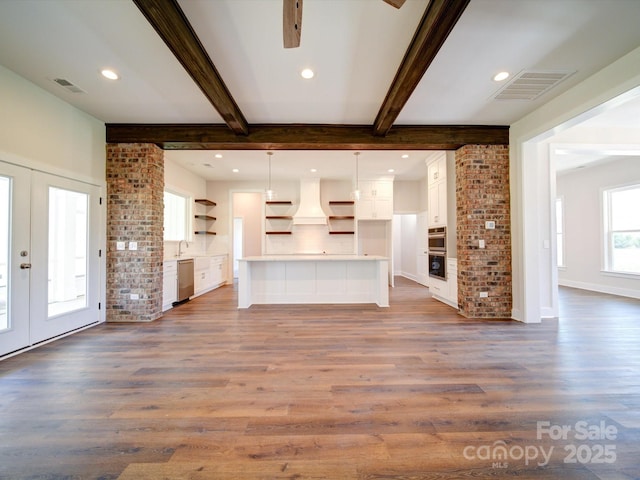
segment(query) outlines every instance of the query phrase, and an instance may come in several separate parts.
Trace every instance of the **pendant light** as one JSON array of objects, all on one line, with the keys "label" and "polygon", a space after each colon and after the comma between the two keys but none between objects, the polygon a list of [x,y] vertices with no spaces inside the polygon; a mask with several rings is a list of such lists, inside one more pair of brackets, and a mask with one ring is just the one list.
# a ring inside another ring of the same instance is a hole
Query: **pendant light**
[{"label": "pendant light", "polygon": [[357,202],[360,198],[359,181],[359,174],[358,170],[359,166],[359,158],[360,152],[356,152],[354,153],[355,157],[355,182],[354,189],[352,193],[352,199]]},{"label": "pendant light", "polygon": [[274,200],[276,197],[276,193],[272,190],[271,179],[271,159],[273,154],[274,153],[269,151],[268,153],[267,151],[268,159],[268,187],[265,193],[266,197],[268,201]]}]

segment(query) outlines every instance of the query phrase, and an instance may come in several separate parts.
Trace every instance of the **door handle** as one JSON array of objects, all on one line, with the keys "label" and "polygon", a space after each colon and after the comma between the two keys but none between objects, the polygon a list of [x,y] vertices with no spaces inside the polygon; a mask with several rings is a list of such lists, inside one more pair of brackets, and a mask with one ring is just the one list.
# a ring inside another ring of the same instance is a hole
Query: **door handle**
[{"label": "door handle", "polygon": [[21,263],[20,266],[21,269],[29,269],[31,268],[31,264],[29,263]]}]

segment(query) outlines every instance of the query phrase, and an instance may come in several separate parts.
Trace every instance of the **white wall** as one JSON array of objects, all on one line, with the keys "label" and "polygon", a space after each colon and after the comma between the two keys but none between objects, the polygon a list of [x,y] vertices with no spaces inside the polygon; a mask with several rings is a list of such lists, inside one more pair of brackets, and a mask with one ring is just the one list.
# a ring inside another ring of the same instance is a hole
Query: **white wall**
[{"label": "white wall", "polygon": [[67,177],[104,187],[105,181],[105,127],[104,123],[79,110],[24,79],[0,65],[0,160]]},{"label": "white wall", "polygon": [[602,262],[602,240],[603,232],[601,211],[602,205],[602,189],[626,185],[630,183],[640,183],[640,157],[630,157],[579,170],[573,170],[569,173],[558,175],[557,182],[557,195],[564,198],[565,217],[564,221],[565,233],[565,267],[559,271],[559,284],[609,293],[624,295],[640,298],[640,279],[603,274],[601,270]]},{"label": "white wall", "polygon": [[396,180],[394,183],[394,189],[393,208],[395,214],[416,213],[421,211],[420,199],[421,195],[420,189],[422,188],[421,181],[400,181]]},{"label": "white wall", "polygon": [[540,149],[539,145],[564,129],[597,114],[603,105],[630,92],[636,95],[636,89],[640,90],[640,47],[513,124],[510,128],[510,157],[512,224],[513,282],[513,318],[526,322],[539,322],[546,312],[553,312],[558,309],[545,298],[545,293],[553,288],[553,277],[548,254],[544,249],[545,241],[552,242],[552,227],[549,221],[551,208],[551,196],[548,187],[551,181],[548,165],[548,149]]}]

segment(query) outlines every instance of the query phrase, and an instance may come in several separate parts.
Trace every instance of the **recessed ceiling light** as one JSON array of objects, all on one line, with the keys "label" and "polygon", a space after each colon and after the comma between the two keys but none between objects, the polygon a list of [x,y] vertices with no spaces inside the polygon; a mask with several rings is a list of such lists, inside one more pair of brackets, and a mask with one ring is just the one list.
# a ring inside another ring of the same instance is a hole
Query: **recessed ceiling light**
[{"label": "recessed ceiling light", "polygon": [[409,158],[409,155],[408,154],[404,154],[400,157],[404,159]]},{"label": "recessed ceiling light", "polygon": [[235,168],[233,169],[232,170],[233,173],[238,173],[239,171],[239,169]]},{"label": "recessed ceiling light", "polygon": [[101,69],[101,74],[106,78],[111,80],[115,80],[119,79],[119,75],[114,71],[110,69],[103,69],[102,71]]},{"label": "recessed ceiling light", "polygon": [[310,170],[311,173],[316,173],[317,171],[317,169],[313,168],[311,169]]},{"label": "recessed ceiling light", "polygon": [[217,159],[223,158],[223,155],[218,153],[219,154],[215,154],[215,158],[219,158]]},{"label": "recessed ceiling light", "polygon": [[305,79],[310,79],[314,77],[314,71],[308,68],[306,68],[301,71],[301,76]]},{"label": "recessed ceiling light", "polygon": [[388,169],[387,172],[389,173],[393,173],[395,171],[392,167],[391,169]]},{"label": "recessed ceiling light", "polygon": [[505,80],[510,76],[509,72],[503,71],[498,73],[493,77],[493,79],[494,81],[499,82]]}]

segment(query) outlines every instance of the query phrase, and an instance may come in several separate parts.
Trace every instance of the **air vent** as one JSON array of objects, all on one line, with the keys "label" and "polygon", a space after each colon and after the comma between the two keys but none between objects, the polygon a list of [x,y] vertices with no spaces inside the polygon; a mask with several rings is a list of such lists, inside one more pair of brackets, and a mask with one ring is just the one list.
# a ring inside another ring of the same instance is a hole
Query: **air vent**
[{"label": "air vent", "polygon": [[563,81],[574,73],[573,71],[523,71],[516,76],[499,91],[494,98],[498,100],[525,100],[530,101],[534,100]]},{"label": "air vent", "polygon": [[53,81],[62,87],[69,91],[73,93],[86,93],[85,91],[71,82],[63,78],[54,78]]}]

